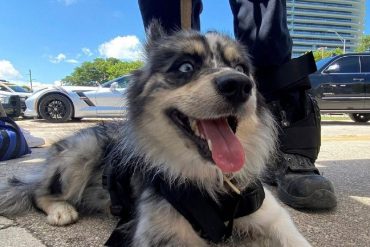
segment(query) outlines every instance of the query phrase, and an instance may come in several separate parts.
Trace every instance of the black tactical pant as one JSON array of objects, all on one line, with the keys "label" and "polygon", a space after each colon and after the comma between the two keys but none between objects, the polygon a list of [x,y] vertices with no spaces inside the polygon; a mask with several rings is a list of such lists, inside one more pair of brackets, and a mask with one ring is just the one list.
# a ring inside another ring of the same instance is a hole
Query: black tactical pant
[{"label": "black tactical pant", "polygon": [[[256,71],[256,78],[259,84],[259,90],[268,102],[279,107],[272,109],[279,122],[297,123],[297,125],[292,124],[293,129],[288,126],[281,126],[286,130],[281,132],[281,148],[285,152],[303,155],[314,161],[317,157],[320,144],[320,122],[319,115],[314,112],[311,100],[307,98],[306,91],[311,86],[306,74],[297,81],[287,82],[280,78],[275,78],[267,75],[291,61],[292,42],[287,25],[286,10],[286,0],[228,0],[234,17],[234,33],[236,38],[247,47]],[[180,0],[138,0],[145,28],[149,25],[152,19],[159,19],[163,27],[168,33],[181,29],[181,19]],[[202,0],[192,0],[192,28],[200,31],[200,16],[203,7]],[[295,143],[290,146],[290,139]],[[282,115],[287,119],[281,119]],[[296,136],[290,136],[292,132]]]},{"label": "black tactical pant", "polygon": [[[286,2],[280,0],[256,1],[230,0],[230,6],[234,16],[234,31],[236,38],[248,47],[253,63],[256,68],[262,68],[274,66],[278,66],[290,60],[291,54],[292,43],[287,26],[286,19]],[[159,19],[164,28],[169,32],[180,29],[181,24],[180,13],[180,0],[139,0],[140,8],[145,27],[149,25],[152,19]],[[192,19],[192,29],[200,30],[200,16],[203,6],[201,0],[192,0],[193,4]],[[269,84],[275,82],[265,82]]]}]

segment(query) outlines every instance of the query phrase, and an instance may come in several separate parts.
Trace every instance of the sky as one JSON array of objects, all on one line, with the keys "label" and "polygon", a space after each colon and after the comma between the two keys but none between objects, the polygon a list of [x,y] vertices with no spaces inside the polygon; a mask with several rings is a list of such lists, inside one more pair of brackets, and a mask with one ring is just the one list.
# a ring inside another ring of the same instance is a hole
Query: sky
[{"label": "sky", "polygon": [[[26,83],[29,79],[29,70],[32,70],[32,80],[37,83],[50,84],[56,83],[73,72],[74,68],[86,61],[91,61],[98,57],[115,57],[125,61],[134,60],[140,58],[140,49],[145,37],[142,21],[136,0],[4,0],[0,0],[0,79],[4,79],[19,83]],[[201,17],[202,31],[216,30],[233,35],[232,17],[227,0],[203,0],[204,9]],[[365,33],[370,35],[370,0],[366,0],[366,17]]]}]

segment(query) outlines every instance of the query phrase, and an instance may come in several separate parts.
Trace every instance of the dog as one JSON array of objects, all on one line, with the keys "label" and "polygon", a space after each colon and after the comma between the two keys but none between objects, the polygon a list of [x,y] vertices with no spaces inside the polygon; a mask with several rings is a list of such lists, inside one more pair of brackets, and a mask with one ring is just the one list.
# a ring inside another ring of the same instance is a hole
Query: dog
[{"label": "dog", "polygon": [[[274,198],[268,190],[264,189],[264,200],[255,212],[232,220],[231,236],[216,244],[203,237],[193,225],[153,184],[157,176],[168,189],[191,186],[216,204],[222,204],[221,196],[242,191],[257,183],[266,163],[273,158],[277,142],[277,128],[272,115],[257,89],[250,60],[246,49],[235,40],[216,32],[209,32],[203,35],[195,31],[180,31],[169,34],[162,29],[159,23],[153,22],[147,30],[147,42],[145,46],[145,60],[144,66],[131,74],[131,82],[127,90],[127,117],[123,120],[103,123],[80,131],[53,144],[41,174],[20,174],[0,186],[0,215],[13,215],[36,207],[46,213],[48,224],[62,226],[78,221],[78,212],[107,212],[112,202],[109,193],[102,187],[102,177],[109,164],[114,164],[116,174],[130,170],[130,176],[124,181],[130,189],[133,213],[131,218],[118,231],[129,232],[126,242],[122,246],[282,246],[310,246],[294,225],[288,214]],[[190,204],[197,203],[189,200],[181,203]]]}]

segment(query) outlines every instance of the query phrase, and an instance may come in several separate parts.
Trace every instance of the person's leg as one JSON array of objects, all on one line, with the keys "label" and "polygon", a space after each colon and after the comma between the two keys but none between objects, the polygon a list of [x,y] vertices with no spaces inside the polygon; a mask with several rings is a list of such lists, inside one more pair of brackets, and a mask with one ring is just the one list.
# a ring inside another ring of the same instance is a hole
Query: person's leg
[{"label": "person's leg", "polygon": [[[169,33],[181,29],[181,19],[180,0],[155,0],[157,1],[149,0],[138,0],[141,13],[145,28],[147,28],[153,19],[159,20],[163,28]],[[192,29],[200,30],[200,14],[202,10],[202,0],[192,0]]]},{"label": "person's leg", "polygon": [[336,206],[336,200],[332,183],[320,175],[314,164],[320,148],[320,115],[315,103],[307,94],[306,90],[310,88],[310,83],[307,76],[316,69],[313,59],[309,54],[299,58],[291,60],[291,51],[292,43],[286,21],[286,0],[264,0],[260,1],[238,0],[229,0],[234,18],[234,29],[236,38],[246,45],[249,50],[253,63],[256,68],[256,77],[259,84],[259,89],[266,99],[281,127],[279,158],[270,164],[265,176],[268,183],[277,185],[279,198],[284,202],[292,207],[317,209],[324,208],[332,208]]}]

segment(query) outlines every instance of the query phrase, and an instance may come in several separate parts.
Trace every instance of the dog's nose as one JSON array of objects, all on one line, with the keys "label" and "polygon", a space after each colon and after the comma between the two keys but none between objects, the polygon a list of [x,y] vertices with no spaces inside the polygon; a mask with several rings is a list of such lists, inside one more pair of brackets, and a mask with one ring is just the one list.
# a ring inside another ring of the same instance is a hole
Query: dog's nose
[{"label": "dog's nose", "polygon": [[216,77],[216,82],[217,88],[220,94],[226,98],[229,102],[235,105],[243,103],[247,100],[251,92],[252,86],[252,81],[247,77],[243,75],[237,74],[231,74],[233,75],[227,74],[229,75],[224,75],[217,78]]}]

